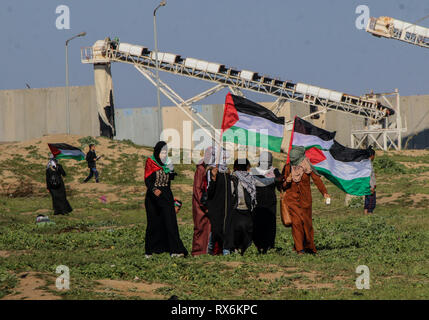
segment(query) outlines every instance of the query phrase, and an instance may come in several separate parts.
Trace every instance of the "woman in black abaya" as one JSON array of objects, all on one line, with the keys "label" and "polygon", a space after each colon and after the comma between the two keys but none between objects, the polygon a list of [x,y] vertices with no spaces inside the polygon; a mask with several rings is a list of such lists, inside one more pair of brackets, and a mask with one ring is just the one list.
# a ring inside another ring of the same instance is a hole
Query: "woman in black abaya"
[{"label": "woman in black abaya", "polygon": [[281,174],[278,169],[272,166],[273,158],[271,152],[261,152],[258,168],[252,168],[251,172],[256,181],[257,206],[254,211],[254,223],[253,240],[255,245],[260,253],[265,253],[270,249],[274,248],[275,244],[276,230],[276,212],[277,206],[276,189],[276,185],[281,182]]},{"label": "woman in black abaya", "polygon": [[52,156],[49,161],[47,166],[46,173],[46,180],[47,188],[51,195],[53,204],[54,215],[60,215],[69,214],[73,210],[70,205],[67,199],[66,194],[65,186],[63,181],[62,176],[67,176],[62,166],[59,164],[57,159]]},{"label": "woman in black abaya", "polygon": [[188,253],[180,238],[179,233],[176,214],[174,206],[174,198],[170,186],[171,180],[173,180],[175,175],[172,165],[167,165],[167,145],[164,141],[160,141],[156,145],[152,156],[147,159],[145,167],[145,182],[147,189],[145,204],[147,219],[147,226],[145,240],[145,244],[146,256],[149,257],[153,254],[157,254],[167,252],[173,257],[186,256]]}]

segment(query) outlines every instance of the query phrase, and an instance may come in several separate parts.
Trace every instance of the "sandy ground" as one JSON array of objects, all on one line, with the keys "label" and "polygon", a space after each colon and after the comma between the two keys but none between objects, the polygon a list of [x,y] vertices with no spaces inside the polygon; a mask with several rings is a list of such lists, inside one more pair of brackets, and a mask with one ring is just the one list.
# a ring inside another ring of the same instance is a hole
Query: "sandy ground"
[{"label": "sandy ground", "polygon": [[112,293],[120,295],[127,297],[137,297],[145,299],[165,299],[165,297],[159,294],[155,293],[155,290],[166,286],[162,284],[152,283],[152,284],[141,282],[137,282],[117,280],[103,279],[96,282],[100,284],[96,292],[101,293]]},{"label": "sandy ground", "polygon": [[[12,293],[2,298],[2,300],[55,300],[60,299],[60,297],[40,288],[46,286],[46,281],[40,278],[43,274],[32,272],[26,272],[18,275],[19,280],[19,284],[14,288]],[[55,290],[52,286],[51,290]]]},{"label": "sandy ground", "polygon": [[[429,155],[429,150],[405,150],[399,151],[393,150],[388,152],[389,155],[397,155],[408,156],[412,157],[425,156]],[[384,151],[379,151],[379,150],[375,153],[380,156],[384,154]]]},{"label": "sandy ground", "polygon": [[[35,145],[41,155],[46,155],[47,159],[50,152],[48,145],[48,143],[66,143],[76,147],[80,147],[79,139],[84,138],[84,136],[74,135],[57,134],[55,135],[47,135],[40,138],[29,140],[24,142],[0,144],[0,162],[8,159],[11,155],[16,154],[18,149],[21,155],[28,156],[29,150],[24,149]],[[118,153],[116,149],[110,149],[109,147],[111,144],[109,139],[100,137],[96,137],[100,144],[96,146],[97,153],[108,156],[114,159],[117,159],[121,153],[137,154],[139,155],[150,156],[151,152],[145,149],[138,149],[131,146],[121,145],[118,149]],[[81,151],[87,152],[87,150],[83,150]]]},{"label": "sandy ground", "polygon": [[[274,272],[267,272],[259,273],[257,276],[258,279],[265,280],[269,282],[274,281],[283,277],[287,278],[291,280],[291,284],[288,288],[292,287],[293,288],[306,290],[309,289],[334,288],[336,284],[332,283],[324,283],[319,281],[321,276],[318,272],[312,271],[308,272],[302,271],[295,267],[284,267]],[[240,267],[245,263],[241,262],[232,261],[230,262],[223,262],[223,264],[233,269]],[[272,268],[278,269],[278,265],[268,265],[267,268],[274,267]],[[342,281],[348,279],[331,279],[334,281]],[[238,292],[234,295],[238,296],[240,295]]]},{"label": "sandy ground", "polygon": [[[17,154],[23,156],[26,161],[44,165],[47,163],[50,151],[47,143],[66,143],[77,147],[81,147],[79,140],[85,136],[57,134],[59,135],[49,135],[23,142],[7,143],[0,144],[0,162],[10,159]],[[124,144],[112,143],[108,138],[96,137],[100,144],[96,146],[96,151],[98,155],[102,155],[103,157],[98,167],[102,176],[103,166],[118,158],[123,154],[134,154],[147,157],[151,155],[151,151],[142,148],[138,148]],[[106,196],[108,202],[119,201],[122,199],[115,190],[116,186],[100,183],[94,189],[94,183],[82,184],[81,182],[85,177],[81,177],[75,177],[74,181],[68,181],[67,188],[82,194],[90,191],[96,197]],[[7,168],[1,168],[0,173],[0,194],[9,194],[16,190],[22,179],[12,171]],[[143,182],[144,178],[144,163],[142,160],[136,168],[137,172],[137,180]],[[36,190],[44,189],[45,185],[27,178],[24,182],[33,184]],[[29,157],[30,150],[29,147],[36,147],[37,153],[45,158],[39,159]],[[136,192],[143,192],[143,189],[135,191],[128,188],[121,188],[121,193]],[[115,144],[115,148],[108,148]],[[87,152],[87,148],[83,152]]]},{"label": "sandy ground", "polygon": [[[18,275],[19,283],[14,289],[12,293],[2,298],[2,300],[56,300],[61,299],[61,296],[52,293],[47,290],[46,291],[47,281],[41,278],[51,277],[54,282],[56,277],[49,275],[33,272],[26,272]],[[138,282],[104,279],[102,280],[97,280],[97,287],[95,292],[100,293],[112,293],[126,297],[138,297],[144,299],[165,299],[165,297],[154,292],[159,288],[166,287],[162,284]],[[48,288],[52,291],[58,291],[53,283]]]}]

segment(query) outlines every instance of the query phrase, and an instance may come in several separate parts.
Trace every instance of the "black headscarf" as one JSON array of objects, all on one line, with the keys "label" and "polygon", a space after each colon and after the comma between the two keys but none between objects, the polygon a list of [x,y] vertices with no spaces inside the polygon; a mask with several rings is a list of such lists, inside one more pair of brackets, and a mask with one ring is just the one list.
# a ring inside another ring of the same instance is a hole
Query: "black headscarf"
[{"label": "black headscarf", "polygon": [[155,145],[153,155],[155,159],[160,165],[165,166],[165,163],[162,162],[160,158],[160,153],[162,150],[167,144],[167,143],[163,141],[160,141]]}]

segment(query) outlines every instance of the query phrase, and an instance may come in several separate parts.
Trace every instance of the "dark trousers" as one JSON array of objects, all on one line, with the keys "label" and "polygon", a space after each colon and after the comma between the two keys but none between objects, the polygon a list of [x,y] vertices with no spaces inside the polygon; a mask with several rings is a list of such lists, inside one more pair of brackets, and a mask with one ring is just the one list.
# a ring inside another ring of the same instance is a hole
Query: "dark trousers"
[{"label": "dark trousers", "polygon": [[[248,210],[240,210],[236,209],[232,211],[232,224],[234,244],[234,249],[238,249],[242,255],[243,255],[247,248],[251,245],[253,237],[253,224],[252,213]],[[228,247],[224,249],[229,249]]]},{"label": "dark trousers", "polygon": [[96,168],[94,167],[95,168],[90,168],[90,172],[88,176],[84,181],[84,182],[88,182],[93,176],[95,173],[95,179],[97,183],[98,181],[99,174]]},{"label": "dark trousers", "polygon": [[364,209],[368,210],[368,213],[373,213],[374,210],[376,206],[376,192],[375,192],[371,195],[367,195],[365,196]]}]

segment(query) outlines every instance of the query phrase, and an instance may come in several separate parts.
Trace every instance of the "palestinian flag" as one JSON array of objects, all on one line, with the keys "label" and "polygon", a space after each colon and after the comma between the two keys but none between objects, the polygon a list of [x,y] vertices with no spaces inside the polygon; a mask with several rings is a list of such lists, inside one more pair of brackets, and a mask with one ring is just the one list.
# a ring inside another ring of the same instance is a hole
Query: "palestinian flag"
[{"label": "palestinian flag", "polygon": [[79,148],[63,143],[59,143],[55,144],[48,144],[50,150],[53,155],[56,159],[74,159],[78,161],[83,160],[85,159],[85,155]]},{"label": "palestinian flag", "polygon": [[250,146],[261,147],[276,152],[280,152],[284,133],[284,117],[277,117],[273,112],[262,106],[245,98],[228,93],[226,97],[222,125],[222,136],[223,140],[243,145]]},{"label": "palestinian flag", "polygon": [[[162,169],[165,173],[169,173],[170,172],[170,168],[166,165],[163,166],[159,164],[153,155],[147,159],[145,166],[145,173],[144,177],[145,179],[155,172]],[[167,160],[168,162],[168,157]]]},{"label": "palestinian flag", "polygon": [[369,159],[370,155],[369,149],[353,149],[343,146],[334,140],[336,132],[330,132],[317,127],[302,119],[295,117],[294,126],[291,138],[290,149],[294,146],[302,146],[306,148],[306,155],[318,173],[324,176],[342,190],[348,194],[360,196],[371,194],[370,187],[370,178],[372,170],[372,164]]},{"label": "palestinian flag", "polygon": [[144,177],[145,179],[155,172],[162,169],[162,167],[158,164],[156,160],[153,159],[153,157],[149,157],[146,162],[145,165],[145,173]]}]

